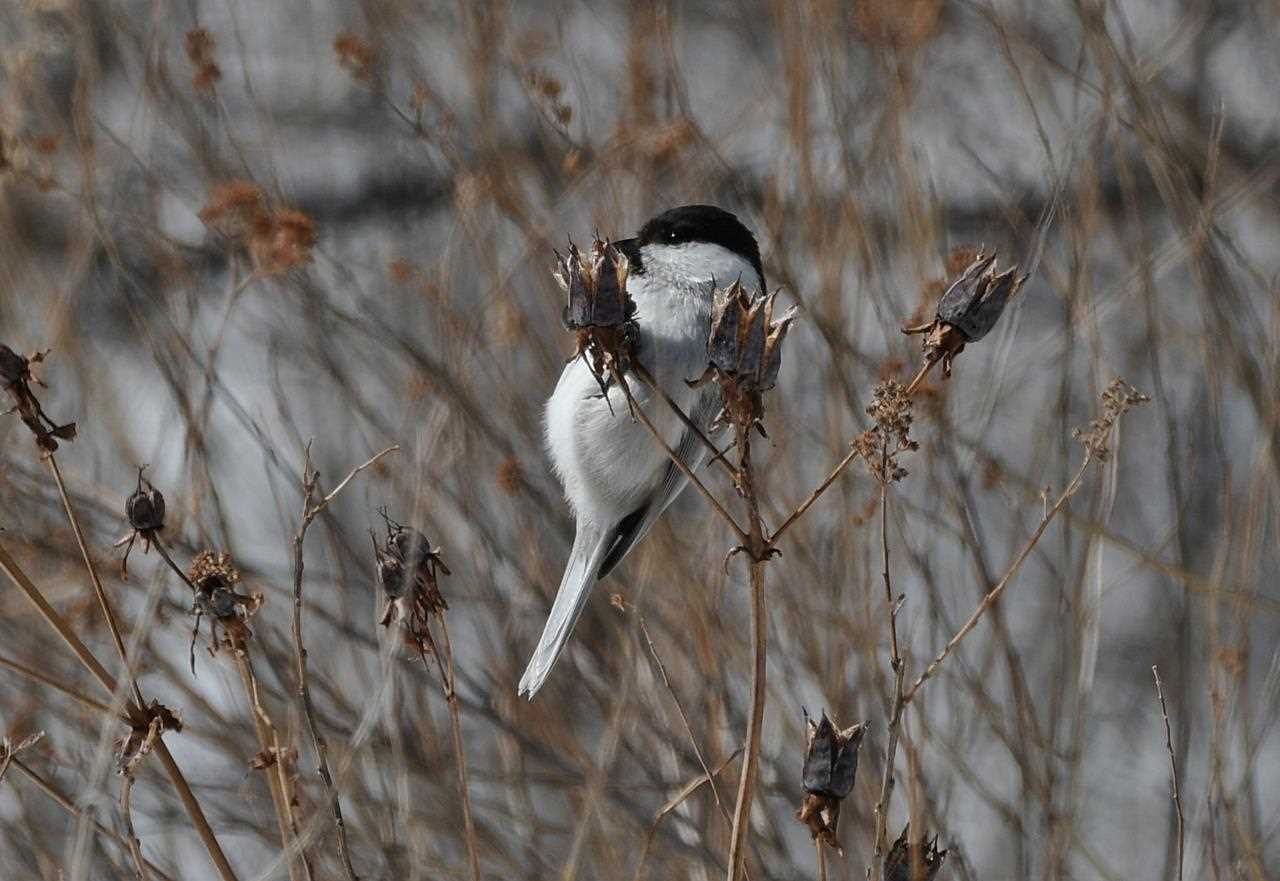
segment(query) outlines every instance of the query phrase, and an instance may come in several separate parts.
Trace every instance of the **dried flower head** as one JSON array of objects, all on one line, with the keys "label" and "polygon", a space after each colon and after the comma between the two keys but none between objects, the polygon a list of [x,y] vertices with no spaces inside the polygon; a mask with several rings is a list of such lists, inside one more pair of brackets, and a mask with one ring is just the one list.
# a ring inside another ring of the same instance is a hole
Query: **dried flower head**
[{"label": "dried flower head", "polygon": [[333,44],[333,48],[339,63],[354,79],[365,84],[372,84],[375,80],[375,67],[377,56],[374,48],[370,42],[352,32],[343,30],[336,35]]},{"label": "dried flower head", "polygon": [[167,731],[180,732],[183,726],[178,715],[153,699],[146,708],[131,706],[128,712],[130,731],[116,742],[116,760],[118,774],[131,775],[139,761],[150,752],[156,740]]},{"label": "dried flower head", "polygon": [[885,859],[884,868],[884,881],[933,881],[949,851],[937,849],[937,836],[928,841],[908,842],[910,827],[909,823],[892,846]]},{"label": "dried flower head", "polygon": [[165,501],[162,493],[143,477],[146,465],[139,467],[136,487],[126,500],[125,512],[131,531],[115,543],[114,547],[126,546],[121,567],[121,577],[128,580],[127,561],[134,543],[140,537],[143,542],[144,554],[148,552],[157,532],[164,527],[165,511]]},{"label": "dried flower head", "polygon": [[57,439],[74,440],[76,436],[76,423],[59,425],[47,416],[31,388],[32,383],[45,387],[32,373],[31,366],[43,361],[48,352],[38,352],[27,358],[18,354],[5,345],[0,344],[0,384],[13,400],[15,405],[7,412],[17,412],[19,417],[35,436],[37,445],[48,454],[58,449]]},{"label": "dried flower head", "polygon": [[211,620],[211,640],[209,648],[211,654],[216,654],[219,648],[226,647],[238,651],[253,634],[247,623],[264,602],[261,594],[245,595],[237,592],[234,587],[240,580],[240,572],[233,566],[229,554],[205,550],[196,555],[189,568],[188,577],[195,590],[192,613],[195,617],[192,639],[193,648],[191,662],[194,674],[194,641],[198,635],[201,616],[208,615]]},{"label": "dried flower head", "polygon": [[[922,346],[926,365],[908,392],[912,391],[929,367],[941,359],[944,376],[950,378],[953,360],[964,350],[966,343],[979,341],[993,328],[1009,301],[1026,281],[1027,276],[1017,276],[1017,267],[1013,266],[1001,273],[997,271],[996,254],[986,255],[979,249],[938,301],[934,319],[930,322],[902,328],[905,334],[923,334]],[[958,250],[952,257],[965,253]]]},{"label": "dried flower head", "polygon": [[441,557],[438,549],[433,549],[428,540],[421,532],[394,522],[382,511],[387,529],[387,537],[381,546],[374,542],[376,574],[384,593],[385,605],[380,624],[386,627],[398,621],[403,628],[406,642],[424,655],[434,652],[435,648],[429,625],[432,616],[442,616],[448,606],[439,588],[437,570],[447,575],[451,574]]},{"label": "dried flower head", "polygon": [[716,421],[727,418],[739,426],[760,428],[760,420],[763,410],[761,394],[775,386],[781,365],[781,345],[797,313],[795,305],[789,307],[777,321],[772,320],[776,292],[766,295],[750,294],[736,281],[727,288],[715,291],[708,342],[708,367],[704,375],[690,384],[696,385],[714,377],[722,388],[724,406]]},{"label": "dried flower head", "polygon": [[212,192],[208,202],[199,214],[200,219],[215,232],[247,250],[259,275],[276,275],[308,262],[317,239],[314,221],[307,214],[291,209],[273,209],[261,189],[255,184],[242,180],[234,180],[217,185]]},{"label": "dried flower head", "polygon": [[196,91],[203,92],[211,90],[213,86],[221,77],[221,70],[214,60],[215,41],[205,28],[196,28],[185,33],[184,42],[186,55],[194,70],[192,82]]},{"label": "dried flower head", "polygon": [[912,420],[912,401],[907,392],[895,379],[878,383],[873,392],[873,402],[865,409],[877,426],[854,438],[854,445],[872,475],[881,483],[898,481],[907,476],[908,471],[898,463],[897,458],[901,453],[918,450],[918,442],[909,436]]},{"label": "dried flower head", "polygon": [[836,837],[841,802],[851,793],[855,781],[859,749],[867,728],[867,723],[859,723],[841,731],[823,712],[820,721],[815,723],[806,713],[807,746],[802,775],[803,784],[806,794],[800,809],[796,814],[797,819],[808,827],[813,837],[842,853]]},{"label": "dried flower head", "polygon": [[566,256],[556,252],[557,267],[552,274],[565,292],[568,299],[562,315],[565,326],[576,334],[577,346],[572,359],[581,357],[599,382],[603,393],[607,393],[611,369],[624,374],[635,355],[638,342],[638,325],[635,318],[637,307],[627,291],[629,260],[612,242],[596,238],[588,254],[583,254],[570,240]]},{"label": "dried flower head", "polygon": [[1110,454],[1109,443],[1112,430],[1120,417],[1133,407],[1150,401],[1149,396],[1141,393],[1121,378],[1116,378],[1107,387],[1101,395],[1102,415],[1090,421],[1088,427],[1076,429],[1073,433],[1073,437],[1084,444],[1089,454],[1100,461],[1106,461]]}]

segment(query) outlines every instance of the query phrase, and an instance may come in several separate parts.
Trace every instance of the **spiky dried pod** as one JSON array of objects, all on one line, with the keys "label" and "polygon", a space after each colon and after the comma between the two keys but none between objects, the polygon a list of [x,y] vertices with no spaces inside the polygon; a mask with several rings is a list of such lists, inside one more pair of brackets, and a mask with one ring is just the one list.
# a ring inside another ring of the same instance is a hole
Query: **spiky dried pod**
[{"label": "spiky dried pod", "polygon": [[815,722],[806,714],[807,745],[802,774],[803,785],[806,794],[796,818],[809,828],[812,835],[837,851],[842,852],[836,837],[841,803],[851,792],[855,782],[859,750],[867,728],[867,723],[860,723],[841,730],[823,713],[819,722]]},{"label": "spiky dried pod", "polygon": [[6,345],[0,344],[0,382],[15,402],[11,412],[17,412],[19,417],[34,435],[38,446],[48,454],[58,450],[57,440],[74,440],[77,432],[75,423],[57,424],[47,416],[31,388],[32,381],[38,383],[31,371],[31,365],[43,361],[47,352],[39,352],[28,358],[18,354]]},{"label": "spiky dried pod", "polygon": [[720,384],[723,396],[723,408],[716,421],[727,419],[743,427],[759,426],[763,410],[762,393],[776,386],[781,364],[781,345],[798,312],[795,306],[789,307],[777,321],[772,318],[776,294],[760,295],[747,292],[738,280],[728,287],[714,292],[710,331],[708,338],[708,367],[702,376],[689,384],[696,385],[714,378]]},{"label": "spiky dried pod", "polygon": [[387,520],[388,536],[381,546],[375,545],[376,575],[385,595],[385,607],[380,623],[384,628],[398,621],[404,629],[406,641],[424,654],[435,650],[429,627],[430,617],[442,615],[449,607],[439,588],[438,573],[451,574],[437,549],[433,549],[425,535],[414,529]]},{"label": "spiky dried pod", "polygon": [[903,328],[905,334],[923,334],[922,344],[926,365],[942,360],[944,376],[950,377],[953,359],[962,352],[966,344],[980,340],[994,327],[1009,302],[1027,280],[1027,275],[1018,276],[1016,264],[999,273],[995,253],[987,254],[978,249],[956,279],[950,283],[939,300],[933,321]]},{"label": "spiky dried pod", "polygon": [[589,253],[583,254],[570,240],[566,256],[556,252],[558,268],[552,273],[566,293],[567,301],[562,315],[565,326],[577,335],[577,347],[571,359],[583,357],[605,393],[609,389],[610,368],[624,373],[636,354],[639,337],[635,303],[627,291],[629,264],[627,257],[608,240],[595,239]]},{"label": "spiky dried pod", "polygon": [[939,871],[948,852],[946,849],[939,851],[937,847],[937,836],[928,841],[908,842],[910,826],[908,823],[891,848],[885,859],[884,866],[884,881],[932,881]]}]

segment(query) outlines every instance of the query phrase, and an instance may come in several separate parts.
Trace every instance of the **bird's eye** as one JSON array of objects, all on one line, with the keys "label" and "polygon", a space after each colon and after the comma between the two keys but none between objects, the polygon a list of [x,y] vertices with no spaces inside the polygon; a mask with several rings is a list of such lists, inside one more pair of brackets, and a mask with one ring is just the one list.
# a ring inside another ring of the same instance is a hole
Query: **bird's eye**
[{"label": "bird's eye", "polygon": [[677,232],[674,230],[672,230],[667,233],[667,237],[669,241],[675,242],[677,238]]}]

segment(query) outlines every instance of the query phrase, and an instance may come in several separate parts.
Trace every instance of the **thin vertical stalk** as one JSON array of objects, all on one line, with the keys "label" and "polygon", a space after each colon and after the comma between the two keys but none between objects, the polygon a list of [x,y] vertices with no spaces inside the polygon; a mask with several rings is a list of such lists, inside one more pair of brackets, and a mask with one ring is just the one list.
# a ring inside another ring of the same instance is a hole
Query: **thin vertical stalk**
[{"label": "thin vertical stalk", "polygon": [[744,871],[750,813],[758,765],[766,691],[767,626],[764,590],[764,567],[768,550],[755,491],[750,451],[750,424],[736,424],[737,446],[739,450],[738,481],[748,509],[748,532],[746,549],[751,558],[750,573],[753,667],[751,705],[744,762],[738,789],[731,834],[727,881],[738,881]]},{"label": "thin vertical stalk", "polygon": [[435,656],[451,721],[452,741],[456,769],[458,790],[462,805],[464,826],[469,864],[473,881],[480,881],[481,877],[476,836],[469,795],[467,767],[463,746],[458,702],[455,687],[454,660],[446,622],[442,613],[437,619],[441,627],[443,662],[438,652]]},{"label": "thin vertical stalk", "polygon": [[894,697],[889,726],[879,798],[874,810],[875,820],[875,839],[873,860],[876,878],[880,877],[883,870],[883,857],[887,844],[888,813],[894,787],[894,769],[905,700],[903,690],[905,666],[900,654],[896,622],[898,608],[892,589],[888,537],[888,436],[882,436],[881,457],[879,478],[880,486],[882,572],[891,649],[891,666],[894,676]]},{"label": "thin vertical stalk", "polygon": [[1166,747],[1170,762],[1171,774],[1172,797],[1176,811],[1177,855],[1177,880],[1182,881],[1184,861],[1184,818],[1180,795],[1177,765],[1172,743],[1171,728],[1161,682],[1157,666],[1153,665],[1152,670],[1163,719],[1166,737]]}]

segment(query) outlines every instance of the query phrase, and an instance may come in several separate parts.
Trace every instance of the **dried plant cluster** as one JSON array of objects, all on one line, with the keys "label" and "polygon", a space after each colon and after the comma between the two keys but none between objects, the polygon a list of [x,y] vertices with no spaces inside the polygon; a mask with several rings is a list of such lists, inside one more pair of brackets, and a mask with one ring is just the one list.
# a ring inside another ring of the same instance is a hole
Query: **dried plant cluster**
[{"label": "dried plant cluster", "polygon": [[583,255],[570,240],[566,255],[557,254],[558,266],[553,274],[568,298],[562,315],[565,327],[575,333],[577,343],[573,358],[582,358],[599,382],[603,393],[607,393],[612,371],[625,372],[635,357],[638,342],[635,304],[626,289],[629,268],[627,257],[610,242],[596,239],[588,253]]},{"label": "dried plant cluster", "polygon": [[[87,881],[619,878],[955,879],[1271,879],[1280,851],[1269,795],[1280,785],[1277,653],[1276,431],[1277,146],[1260,77],[1280,40],[1280,14],[1271,3],[950,4],[934,0],[845,4],[563,4],[550,15],[517,4],[80,2],[0,3],[0,366],[0,595],[0,878]],[[532,705],[512,694],[569,547],[565,507],[545,454],[540,408],[572,350],[594,368],[622,423],[675,421],[652,387],[645,314],[630,312],[612,242],[667,207],[696,201],[731,208],[757,236],[772,303],[719,279],[717,333],[692,430],[672,453],[707,448],[685,492],[591,598],[554,677]],[[562,287],[547,271],[570,231],[580,243],[575,280]],[[384,505],[431,541],[391,543],[377,510]],[[827,708],[831,740],[806,724],[801,709]]]},{"label": "dried plant cluster", "polygon": [[450,571],[443,561],[438,549],[433,549],[426,537],[416,530],[393,522],[387,519],[387,537],[380,547],[375,541],[376,573],[385,598],[385,608],[379,622],[383,628],[398,624],[403,630],[406,643],[425,655],[436,651],[429,627],[432,618],[442,618],[448,606],[439,588],[438,574],[450,575]]}]

